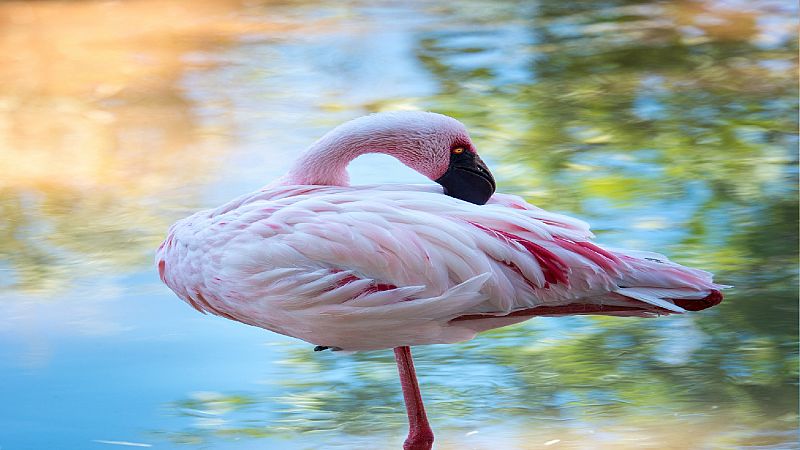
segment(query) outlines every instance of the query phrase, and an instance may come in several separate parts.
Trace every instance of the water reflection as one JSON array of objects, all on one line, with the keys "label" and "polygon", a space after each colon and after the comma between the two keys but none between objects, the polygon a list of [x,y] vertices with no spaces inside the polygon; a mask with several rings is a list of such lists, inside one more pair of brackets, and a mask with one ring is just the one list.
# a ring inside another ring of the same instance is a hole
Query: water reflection
[{"label": "water reflection", "polygon": [[[91,261],[96,271],[112,267],[137,267],[149,259],[150,249],[169,221],[160,210],[173,192],[208,178],[214,159],[225,149],[227,138],[220,130],[201,124],[179,85],[187,70],[203,68],[187,60],[187,53],[225,43],[231,23],[213,21],[237,8],[235,3],[197,2],[191,9],[149,1],[132,3],[77,2],[4,2],[0,7],[0,53],[5,55],[0,77],[0,187],[3,221],[0,248],[8,276],[0,287],[46,292],[61,288],[87,271],[83,261]],[[138,23],[136,29],[128,26],[133,17]],[[192,196],[180,194],[181,203]]]},{"label": "water reflection", "polygon": [[[104,337],[164,375],[139,381],[152,402],[137,410],[164,414],[141,421],[133,435],[164,446],[314,448],[389,448],[402,442],[405,420],[391,352],[344,355],[313,353],[307,345],[193,315],[160,287],[148,269],[150,253],[169,222],[200,206],[211,205],[265,181],[326,128],[365,111],[415,107],[448,113],[466,122],[505,190],[519,192],[538,205],[590,219],[603,242],[637,248],[658,248],[680,262],[708,268],[736,287],[722,306],[693,316],[648,321],[605,318],[543,319],[486,334],[467,344],[417,349],[418,369],[440,448],[722,448],[739,447],[784,448],[797,446],[797,61],[795,7],[781,2],[541,2],[472,2],[451,4],[341,4],[202,1],[189,8],[176,3],[10,2],[0,4],[0,48],[9,60],[0,72],[0,206],[7,220],[0,224],[0,282],[8,312],[23,309],[33,298],[63,305],[31,308],[30,336],[66,317],[76,323],[80,310],[109,309],[91,323],[119,323],[90,335],[84,343],[51,348],[38,337],[30,347],[41,377],[67,355]],[[129,397],[114,386],[107,401],[88,389],[100,405]],[[92,369],[104,368],[111,356],[93,351]],[[381,182],[356,166],[355,180]],[[263,351],[249,350],[265,339],[272,344]],[[10,386],[24,374],[13,369]],[[74,367],[63,376],[81,376]],[[125,26],[135,16],[140,26]]]}]

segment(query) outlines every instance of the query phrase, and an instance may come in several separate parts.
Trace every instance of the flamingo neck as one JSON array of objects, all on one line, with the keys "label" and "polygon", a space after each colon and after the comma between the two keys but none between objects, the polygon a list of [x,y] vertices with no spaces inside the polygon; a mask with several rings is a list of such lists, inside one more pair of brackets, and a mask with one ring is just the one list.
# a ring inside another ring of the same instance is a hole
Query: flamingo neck
[{"label": "flamingo neck", "polygon": [[346,168],[351,161],[360,155],[368,152],[358,146],[344,145],[340,142],[331,142],[323,138],[308,149],[297,159],[283,180],[285,184],[304,185],[330,185],[345,186],[349,185],[349,177]]},{"label": "flamingo neck", "polygon": [[320,185],[330,185],[345,186],[349,185],[349,177],[346,169],[350,162],[359,156],[369,153],[384,153],[398,158],[397,150],[399,146],[395,145],[394,139],[377,139],[369,129],[353,126],[348,122],[327,134],[313,144],[298,158],[282,181],[285,184]]},{"label": "flamingo neck", "polygon": [[349,178],[346,168],[352,160],[366,153],[381,153],[394,157],[407,166],[432,180],[441,177],[447,169],[449,162],[449,148],[453,142],[465,142],[465,147],[470,141],[462,124],[449,117],[433,113],[404,111],[369,115],[349,121],[333,129],[308,148],[296,161],[285,176],[275,182],[279,184],[328,185],[348,186]]}]

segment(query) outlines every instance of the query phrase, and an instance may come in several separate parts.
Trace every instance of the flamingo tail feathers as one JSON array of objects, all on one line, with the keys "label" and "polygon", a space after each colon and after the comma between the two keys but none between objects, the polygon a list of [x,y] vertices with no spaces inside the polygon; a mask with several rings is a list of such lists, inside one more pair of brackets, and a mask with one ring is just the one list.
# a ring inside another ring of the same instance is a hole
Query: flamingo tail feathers
[{"label": "flamingo tail feathers", "polygon": [[614,294],[655,307],[659,313],[684,313],[688,311],[699,311],[719,304],[723,298],[720,290],[731,287],[714,283],[710,273],[676,264],[664,256],[656,253],[625,250],[614,252],[628,265],[629,270],[623,272],[619,284],[619,288],[614,290]]},{"label": "flamingo tail feathers", "polygon": [[636,288],[619,288],[615,293],[630,299],[634,299],[667,311],[669,313],[684,313],[688,311],[699,311],[716,305],[722,302],[723,297],[719,289],[702,290],[653,288],[647,287],[638,287]]}]

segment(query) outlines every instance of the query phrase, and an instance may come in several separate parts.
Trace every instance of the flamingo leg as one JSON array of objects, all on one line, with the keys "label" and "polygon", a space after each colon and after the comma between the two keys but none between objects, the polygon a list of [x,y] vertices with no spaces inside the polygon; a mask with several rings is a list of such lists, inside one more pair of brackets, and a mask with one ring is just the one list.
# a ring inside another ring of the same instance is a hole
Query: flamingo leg
[{"label": "flamingo leg", "polygon": [[434,440],[434,436],[427,419],[415,371],[410,347],[402,346],[394,349],[403,394],[409,422],[409,434],[403,445],[403,450],[430,450]]}]

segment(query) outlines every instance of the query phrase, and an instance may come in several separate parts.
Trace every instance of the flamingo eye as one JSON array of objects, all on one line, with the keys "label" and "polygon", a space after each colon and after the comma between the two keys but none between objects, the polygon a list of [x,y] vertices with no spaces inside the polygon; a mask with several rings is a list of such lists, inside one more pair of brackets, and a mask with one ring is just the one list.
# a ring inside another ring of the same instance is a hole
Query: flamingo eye
[{"label": "flamingo eye", "polygon": [[461,154],[466,150],[462,147],[457,147],[453,149],[450,151],[454,154]]}]

